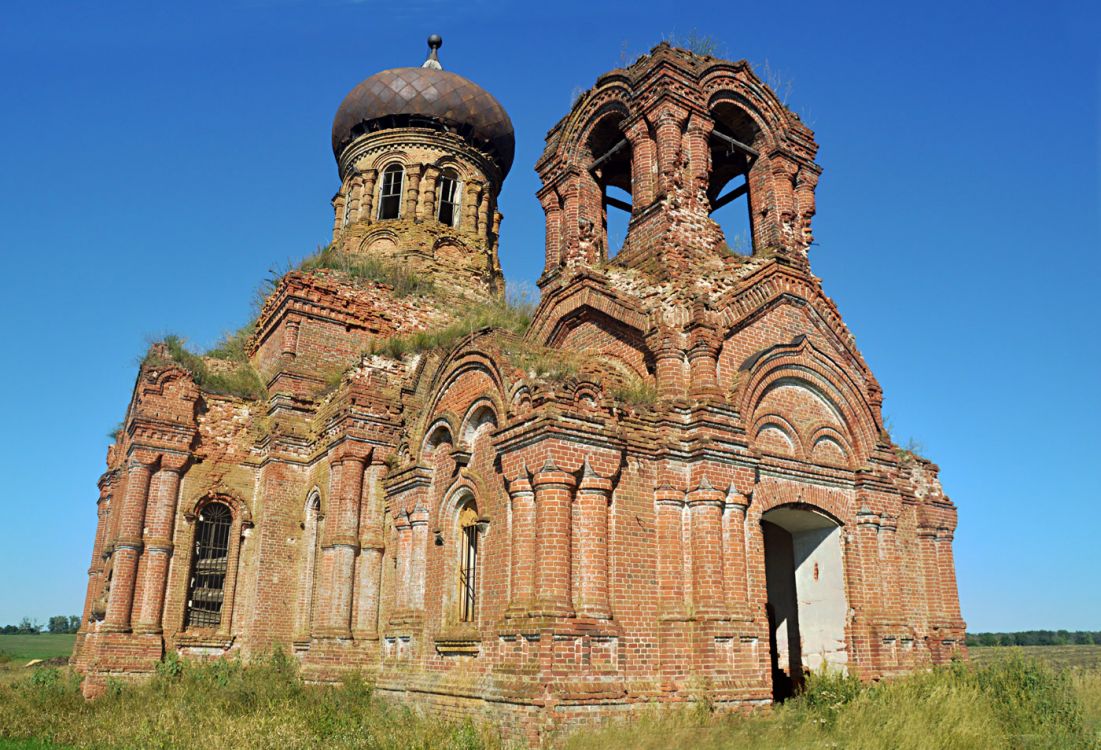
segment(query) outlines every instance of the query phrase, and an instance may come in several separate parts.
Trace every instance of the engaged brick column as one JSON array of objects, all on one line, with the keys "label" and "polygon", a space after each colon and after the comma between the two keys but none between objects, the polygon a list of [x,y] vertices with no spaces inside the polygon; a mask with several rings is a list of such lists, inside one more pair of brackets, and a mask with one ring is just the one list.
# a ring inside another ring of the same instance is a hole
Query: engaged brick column
[{"label": "engaged brick column", "polygon": [[882,596],[885,610],[889,615],[892,621],[898,622],[903,620],[901,609],[901,584],[900,555],[897,543],[897,517],[891,517],[884,515],[881,520],[879,535],[880,576],[883,584]]},{"label": "engaged brick column", "polygon": [[409,520],[409,514],[405,511],[401,511],[396,516],[393,522],[397,538],[395,555],[396,559],[395,605],[391,620],[397,622],[402,621],[408,614],[411,541],[411,526]]},{"label": "engaged brick column", "polygon": [[460,229],[474,233],[476,229],[476,219],[478,199],[480,188],[479,184],[472,182],[466,182],[463,187],[464,191],[460,209],[461,215]]},{"label": "engaged brick column", "polygon": [[948,528],[939,528],[935,537],[934,543],[938,565],[940,586],[938,587],[941,599],[940,613],[946,625],[953,627],[957,627],[961,624],[962,616],[960,611],[958,589],[955,571],[952,543],[954,536],[952,530]]},{"label": "engaged brick column", "polygon": [[665,196],[672,192],[683,145],[683,126],[687,117],[687,113],[667,107],[654,118],[656,123],[655,131],[659,169],[659,187],[661,196]]},{"label": "engaged brick column", "polygon": [[534,478],[534,486],[537,522],[536,615],[555,617],[572,615],[570,583],[571,579],[571,499],[576,482],[573,476],[560,470],[549,460]]},{"label": "engaged brick column", "polygon": [[745,527],[748,499],[731,487],[726,498],[726,505],[723,554],[724,574],[728,606],[735,617],[749,620],[751,609],[748,598]]},{"label": "engaged brick column", "polygon": [[363,187],[359,204],[359,213],[357,217],[359,221],[370,221],[374,219],[373,213],[375,189],[378,173],[376,169],[369,169],[364,171],[363,176]]},{"label": "engaged brick column", "polygon": [[878,562],[878,549],[879,515],[865,508],[856,513],[856,531],[855,535],[856,553],[860,574],[858,590],[862,593],[864,610],[861,614],[865,624],[881,616],[881,608],[876,583],[881,573]]},{"label": "engaged brick column", "polygon": [[929,627],[938,624],[944,619],[942,611],[940,585],[939,586],[940,569],[937,557],[936,541],[937,529],[931,526],[918,525],[917,532],[925,594],[927,619]]},{"label": "engaged brick column", "polygon": [[690,115],[684,137],[684,149],[686,153],[688,165],[688,176],[692,189],[687,194],[697,212],[703,216],[710,215],[710,204],[706,194],[711,168],[710,137],[714,127],[714,120],[694,113]]},{"label": "engaged brick column", "polygon": [[663,619],[682,619],[686,616],[685,605],[685,571],[683,545],[683,510],[685,503],[684,492],[671,487],[658,487],[655,493],[656,511],[656,532],[658,551],[658,585]]},{"label": "engaged brick column", "polygon": [[293,361],[296,357],[298,348],[298,344],[301,321],[298,317],[288,317],[283,329],[280,358],[284,361]]},{"label": "engaged brick column", "polygon": [[188,460],[185,456],[166,456],[162,457],[161,467],[157,474],[158,492],[150,498],[144,549],[146,560],[142,601],[135,632],[157,634],[162,633],[162,619],[169,564],[173,553],[173,529],[177,507],[181,474]]},{"label": "engaged brick column", "polygon": [[437,178],[440,173],[439,168],[433,165],[427,165],[425,169],[424,177],[421,181],[420,189],[416,209],[416,217],[419,221],[436,219],[435,200],[435,193]]},{"label": "engaged brick column", "polygon": [[429,510],[418,502],[409,518],[411,529],[411,546],[409,592],[408,607],[415,615],[423,612],[425,604],[425,592],[426,558],[429,542],[428,524],[429,518]]},{"label": "engaged brick column", "polygon": [[524,468],[517,477],[510,482],[508,489],[511,506],[510,592],[510,601],[506,616],[511,617],[527,616],[534,603],[534,578],[536,551],[536,520],[535,495]]},{"label": "engaged brick column", "polygon": [[415,220],[417,217],[417,208],[422,166],[421,164],[412,164],[407,167],[405,178],[406,183],[403,207],[401,215],[403,219]]},{"label": "engaged brick column", "polygon": [[586,461],[576,500],[579,514],[579,533],[576,564],[580,567],[578,579],[580,588],[577,598],[577,614],[597,619],[611,619],[608,592],[608,515],[613,485],[611,480],[598,476]]},{"label": "engaged brick column", "polygon": [[125,632],[130,630],[138,562],[143,544],[142,539],[148,495],[154,461],[156,456],[142,455],[132,456],[128,464],[125,494],[121,513],[118,539],[115,544],[113,574],[105,621],[101,629],[108,632]]},{"label": "engaged brick column", "polygon": [[691,538],[693,601],[697,616],[703,619],[715,619],[724,615],[723,566],[722,511],[726,494],[712,487],[705,476],[699,486],[688,494],[687,501],[691,517]]},{"label": "engaged brick column", "polygon": [[717,379],[717,360],[720,348],[719,342],[715,340],[713,331],[701,328],[693,336],[694,340],[687,353],[690,371],[690,394],[697,398],[717,395],[719,391]]},{"label": "engaged brick column", "polygon": [[107,521],[110,502],[109,475],[105,473],[98,482],[99,494],[97,501],[97,526],[90,564],[88,570],[88,579],[85,603],[82,613],[81,630],[84,630],[94,615],[93,610],[95,602],[102,587],[102,579],[104,563],[103,558],[103,549],[107,534]]},{"label": "engaged brick column", "polygon": [[360,175],[357,174],[349,179],[347,191],[348,195],[348,208],[346,213],[348,226],[354,223],[359,219],[361,198],[363,190],[362,180]]},{"label": "engaged brick column", "polygon": [[680,399],[685,396],[685,381],[684,354],[673,338],[673,334],[663,331],[652,331],[648,337],[648,344],[653,354],[655,361],[655,375],[658,397],[663,400],[671,400]]},{"label": "engaged brick column", "polygon": [[624,124],[624,132],[631,145],[632,159],[631,163],[632,173],[632,181],[631,188],[633,213],[637,213],[654,202],[654,181],[657,170],[654,140],[650,133],[648,124],[644,118],[638,117]]},{"label": "engaged brick column", "polygon": [[357,562],[356,611],[353,634],[356,639],[373,639],[378,637],[378,617],[380,602],[380,589],[382,569],[382,560],[385,549],[382,526],[384,501],[381,494],[381,480],[385,472],[385,464],[373,454],[372,462],[367,471],[367,480],[363,489],[363,504],[360,527],[360,555]]},{"label": "engaged brick column", "polygon": [[561,263],[562,251],[562,205],[558,193],[552,188],[545,188],[537,194],[545,214],[546,223],[545,242],[545,262],[544,273],[549,273],[558,268]]},{"label": "engaged brick column", "polygon": [[479,204],[477,218],[478,216],[478,224],[477,228],[480,236],[487,236],[489,232],[490,212],[490,199],[488,187],[482,192]]},{"label": "engaged brick column", "polygon": [[329,626],[331,637],[351,637],[352,609],[352,595],[355,561],[359,548],[358,542],[359,516],[365,462],[365,458],[347,453],[340,460],[340,489],[332,543],[333,565],[331,603]]}]

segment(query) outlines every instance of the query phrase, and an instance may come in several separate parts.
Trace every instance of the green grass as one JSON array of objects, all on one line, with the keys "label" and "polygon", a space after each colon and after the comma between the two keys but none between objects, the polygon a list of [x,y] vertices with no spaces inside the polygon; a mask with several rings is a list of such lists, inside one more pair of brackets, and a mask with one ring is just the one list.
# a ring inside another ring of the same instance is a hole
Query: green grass
[{"label": "green grass", "polygon": [[978,664],[986,664],[999,659],[1004,659],[1016,653],[1021,653],[1056,668],[1077,668],[1101,670],[1101,645],[1066,645],[1062,646],[1022,646],[1018,647],[1000,646],[987,647],[971,646],[969,652],[971,659]]},{"label": "green grass", "polygon": [[[143,361],[144,365],[157,366],[178,365],[188,371],[202,390],[211,393],[231,395],[250,400],[258,400],[266,397],[266,390],[257,371],[252,366],[244,352],[246,343],[251,334],[247,328],[223,338],[222,342],[204,355],[197,354],[189,350],[184,339],[175,335],[168,335],[152,346]],[[227,362],[226,368],[212,368],[205,360],[203,356]]]},{"label": "green grass", "polygon": [[398,296],[425,296],[435,292],[434,282],[429,278],[415,273],[406,268],[373,256],[344,253],[329,246],[319,249],[300,263],[299,269],[305,271],[326,269],[340,272],[352,278],[376,282],[390,286]]},{"label": "green grass", "polygon": [[368,352],[400,360],[407,354],[431,351],[446,351],[452,348],[463,338],[478,330],[489,328],[521,333],[527,328],[531,320],[532,308],[528,305],[502,301],[497,303],[474,305],[467,309],[455,322],[443,327],[390,338],[376,340]]},{"label": "green grass", "polygon": [[[882,683],[864,684],[850,677],[812,676],[806,693],[772,709],[745,713],[714,712],[706,703],[681,709],[645,709],[624,720],[553,737],[552,746],[574,750],[611,750],[829,748],[923,750],[929,748],[1051,750],[1101,749],[1101,671],[1074,668],[1058,669],[1016,651],[981,664],[956,664]],[[0,738],[8,739],[8,747],[29,750],[59,746],[78,748],[225,748],[448,748],[455,750],[509,747],[495,727],[471,722],[452,722],[377,698],[368,684],[355,678],[330,688],[306,686],[297,675],[295,661],[277,653],[247,668],[232,660],[194,664],[173,659],[163,664],[155,677],[141,684],[108,683],[107,694],[92,703],[80,697],[77,677],[64,669],[38,669],[11,685],[0,684]]]},{"label": "green grass", "polygon": [[45,659],[64,656],[68,657],[72,652],[76,636],[72,634],[54,634],[45,633],[34,635],[0,635],[0,650],[11,656],[13,662],[25,662],[34,659]]}]

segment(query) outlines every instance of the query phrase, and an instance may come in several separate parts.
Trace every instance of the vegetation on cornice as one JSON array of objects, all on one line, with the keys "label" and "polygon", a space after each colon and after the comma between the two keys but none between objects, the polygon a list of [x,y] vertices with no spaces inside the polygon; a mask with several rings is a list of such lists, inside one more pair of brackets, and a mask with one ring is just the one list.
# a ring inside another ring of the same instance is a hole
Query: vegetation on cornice
[{"label": "vegetation on cornice", "polygon": [[367,255],[345,253],[330,245],[318,248],[316,252],[299,263],[298,269],[303,271],[332,270],[356,279],[385,284],[393,288],[395,294],[402,297],[409,296],[427,296],[435,293],[436,289],[432,279],[409,269],[376,257]]},{"label": "vegetation on cornice", "polygon": [[614,399],[626,405],[641,409],[651,409],[657,404],[658,396],[656,385],[652,382],[634,375],[626,378],[611,389],[611,394]]},{"label": "vegetation on cornice", "polygon": [[142,366],[159,367],[176,365],[190,373],[195,382],[204,392],[232,396],[249,400],[258,400],[266,398],[266,389],[259,375],[250,363],[246,353],[247,343],[252,335],[254,325],[250,324],[235,332],[228,334],[215,346],[203,354],[192,352],[186,347],[186,340],[176,335],[168,335],[150,347],[142,362]]},{"label": "vegetation on cornice", "polygon": [[527,294],[510,294],[504,299],[488,303],[474,303],[446,326],[373,341],[366,354],[383,356],[400,360],[406,355],[431,351],[446,351],[454,346],[463,338],[481,329],[494,329],[522,335],[530,325],[535,306]]}]

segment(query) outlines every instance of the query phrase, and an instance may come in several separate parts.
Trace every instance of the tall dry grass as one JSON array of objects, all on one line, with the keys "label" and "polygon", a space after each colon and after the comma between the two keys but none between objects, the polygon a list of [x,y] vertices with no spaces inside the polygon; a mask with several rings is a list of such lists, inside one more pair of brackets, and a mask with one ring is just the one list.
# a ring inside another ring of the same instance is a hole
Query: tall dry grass
[{"label": "tall dry grass", "polygon": [[[552,738],[552,745],[573,750],[758,749],[805,748],[995,750],[999,748],[1081,750],[1101,747],[1101,671],[1056,670],[1019,654],[982,666],[958,664],[871,686],[847,677],[814,675],[803,694],[773,709],[743,715],[714,712],[705,704],[678,710],[645,710],[625,720]],[[42,669],[12,685],[0,685],[0,738],[24,738],[77,748],[174,748],[217,750],[232,748],[411,748],[464,750],[507,747],[494,726],[449,722],[375,698],[369,685],[354,679],[332,689],[303,685],[293,661],[278,653],[247,668],[228,660],[197,664],[168,660],[151,681],[140,685],[111,684],[106,696],[89,703],[81,698],[75,676],[63,670]]]},{"label": "tall dry grass", "polygon": [[294,661],[279,652],[246,668],[236,662],[223,660],[202,664],[168,661],[151,681],[138,685],[109,684],[106,695],[90,703],[81,696],[77,677],[68,671],[43,669],[14,685],[0,688],[0,738],[36,738],[67,747],[94,749],[118,748],[210,750],[290,750],[311,748],[422,749],[470,750],[501,747],[494,730],[469,722],[451,724],[376,698],[368,684],[354,678],[335,688],[307,686],[299,679]]}]

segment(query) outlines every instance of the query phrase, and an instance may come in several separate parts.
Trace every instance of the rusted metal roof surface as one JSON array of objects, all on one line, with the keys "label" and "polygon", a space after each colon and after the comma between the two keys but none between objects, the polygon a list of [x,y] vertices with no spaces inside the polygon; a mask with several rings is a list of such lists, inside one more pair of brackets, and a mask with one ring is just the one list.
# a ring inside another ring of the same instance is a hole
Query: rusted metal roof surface
[{"label": "rusted metal roof surface", "polygon": [[406,67],[386,70],[369,77],[354,88],[343,101],[334,118],[332,137],[333,150],[338,159],[344,148],[363,130],[360,126],[364,123],[389,117],[416,116],[431,118],[453,128],[476,145],[489,151],[497,160],[503,174],[507,174],[513,161],[515,145],[513,126],[508,115],[498,101],[482,88],[465,78],[449,71],[420,67]]}]

